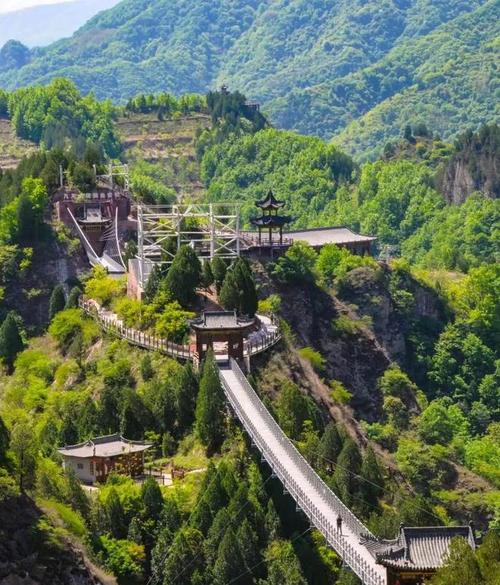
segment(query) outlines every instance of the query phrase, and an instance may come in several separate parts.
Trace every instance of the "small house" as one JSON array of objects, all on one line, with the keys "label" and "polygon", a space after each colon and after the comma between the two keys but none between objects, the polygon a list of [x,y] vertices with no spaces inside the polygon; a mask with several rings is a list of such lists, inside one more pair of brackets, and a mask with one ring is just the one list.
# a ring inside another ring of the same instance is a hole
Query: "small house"
[{"label": "small house", "polygon": [[76,445],[66,446],[57,450],[63,457],[65,470],[71,470],[81,482],[88,484],[104,483],[110,473],[114,472],[133,477],[141,476],[144,472],[144,452],[153,445],[140,441],[130,441],[118,434],[99,437]]}]

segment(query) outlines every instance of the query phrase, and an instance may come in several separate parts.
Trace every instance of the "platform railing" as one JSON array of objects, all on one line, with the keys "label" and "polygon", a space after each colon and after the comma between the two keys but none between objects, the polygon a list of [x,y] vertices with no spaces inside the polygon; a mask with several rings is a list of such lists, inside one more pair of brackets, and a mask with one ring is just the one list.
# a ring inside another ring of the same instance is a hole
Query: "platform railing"
[{"label": "platform railing", "polygon": [[[182,360],[194,360],[196,356],[190,345],[177,344],[164,338],[159,337],[136,329],[127,327],[121,323],[118,323],[116,317],[112,317],[96,302],[91,300],[79,299],[79,307],[87,314],[96,320],[106,332],[126,340],[133,345],[147,349],[154,350],[174,358]],[[279,329],[264,335],[258,341],[245,343],[244,352],[245,357],[257,355],[266,351],[281,340],[281,333]]]},{"label": "platform railing", "polygon": [[[246,395],[261,416],[254,421],[239,403],[232,389],[225,379],[221,370],[220,377],[227,397],[234,411],[252,440],[291,496],[313,524],[324,536],[328,542],[366,585],[386,585],[386,579],[383,575],[383,569],[378,567],[375,558],[372,564],[366,561],[341,534],[336,527],[336,518],[340,515],[345,526],[360,539],[364,536],[373,536],[370,532],[333,492],[317,474],[285,434],[264,405],[235,361],[231,359],[228,366],[244,389]],[[308,485],[313,487],[332,512],[327,517],[321,512],[317,504],[307,494],[306,486],[297,482],[264,439],[261,430],[264,424],[274,437],[286,450],[305,478]]]}]

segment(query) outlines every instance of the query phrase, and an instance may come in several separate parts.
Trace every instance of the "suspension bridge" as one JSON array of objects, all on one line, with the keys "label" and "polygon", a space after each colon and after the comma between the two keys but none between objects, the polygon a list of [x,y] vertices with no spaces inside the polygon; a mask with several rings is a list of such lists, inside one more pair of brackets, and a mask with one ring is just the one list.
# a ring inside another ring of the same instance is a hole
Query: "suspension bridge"
[{"label": "suspension bridge", "polygon": [[[282,430],[264,405],[235,360],[230,358],[218,361],[219,375],[227,400],[247,433],[285,489],[314,526],[321,532],[329,544],[365,585],[387,585],[386,568],[377,562],[374,550],[368,543],[378,541],[375,537],[325,483],[304,458]],[[92,300],[80,300],[80,307],[88,314],[98,321],[107,332],[127,340],[130,344],[146,349],[156,351],[184,361],[196,359],[196,355],[188,345],[179,345],[125,326],[113,312],[108,311]],[[278,330],[264,335],[252,345],[246,345],[245,356],[255,355],[269,349],[282,338]],[[342,520],[341,529],[336,525],[339,515]]]}]

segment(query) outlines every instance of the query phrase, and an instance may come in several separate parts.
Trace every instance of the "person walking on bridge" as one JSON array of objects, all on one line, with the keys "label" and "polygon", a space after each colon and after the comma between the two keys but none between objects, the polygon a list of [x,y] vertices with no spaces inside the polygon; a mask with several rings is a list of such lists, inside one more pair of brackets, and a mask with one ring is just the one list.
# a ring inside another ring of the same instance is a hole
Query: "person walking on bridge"
[{"label": "person walking on bridge", "polygon": [[342,518],[340,514],[339,514],[337,518],[337,530],[341,535],[342,533]]}]

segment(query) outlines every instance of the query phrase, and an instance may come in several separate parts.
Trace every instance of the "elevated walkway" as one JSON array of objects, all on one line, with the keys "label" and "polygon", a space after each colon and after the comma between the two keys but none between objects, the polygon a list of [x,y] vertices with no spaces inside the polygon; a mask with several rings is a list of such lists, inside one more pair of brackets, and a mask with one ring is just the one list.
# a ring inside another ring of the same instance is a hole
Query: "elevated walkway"
[{"label": "elevated walkway", "polygon": [[[355,572],[365,585],[387,585],[386,569],[378,563],[372,553],[362,542],[367,537],[376,539],[370,532],[330,489],[310,466],[279,426],[265,407],[235,361],[231,361],[219,365],[220,378],[230,404],[249,435],[278,478],[315,527],[323,534],[327,541],[349,567]],[[336,521],[339,514],[342,519],[342,532],[337,531]]]}]

